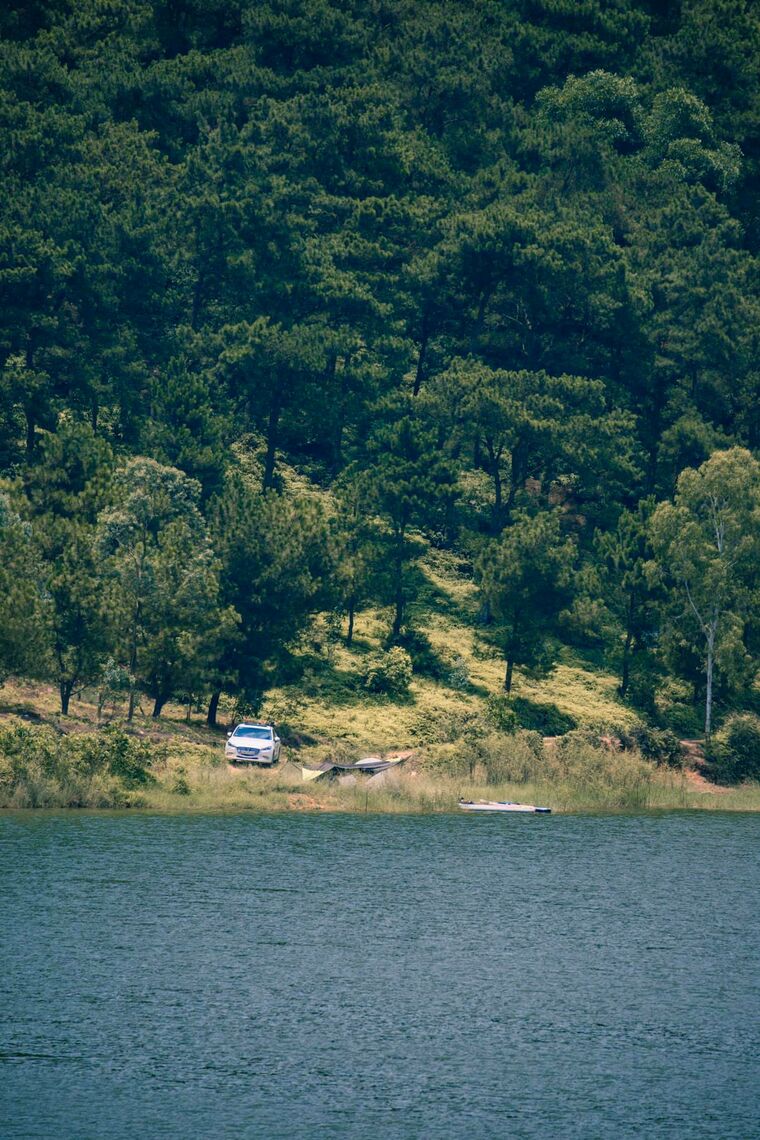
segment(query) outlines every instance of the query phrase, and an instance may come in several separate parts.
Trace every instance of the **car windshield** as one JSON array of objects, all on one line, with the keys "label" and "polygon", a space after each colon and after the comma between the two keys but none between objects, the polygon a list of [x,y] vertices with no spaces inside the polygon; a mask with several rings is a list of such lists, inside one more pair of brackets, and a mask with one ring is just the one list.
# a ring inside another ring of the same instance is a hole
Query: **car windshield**
[{"label": "car windshield", "polygon": [[233,734],[236,738],[245,737],[268,740],[273,736],[270,728],[262,726],[238,726],[235,730]]}]

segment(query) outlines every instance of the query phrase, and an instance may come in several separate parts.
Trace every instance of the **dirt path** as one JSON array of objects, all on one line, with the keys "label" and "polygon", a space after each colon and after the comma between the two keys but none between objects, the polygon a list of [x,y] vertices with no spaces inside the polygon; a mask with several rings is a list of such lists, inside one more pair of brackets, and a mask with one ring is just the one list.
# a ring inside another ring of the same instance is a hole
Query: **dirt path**
[{"label": "dirt path", "polygon": [[728,793],[729,789],[711,782],[704,776],[703,769],[705,761],[704,746],[701,740],[693,739],[689,740],[685,739],[680,741],[686,755],[687,766],[684,771],[685,777],[692,790],[704,794],[724,795]]},{"label": "dirt path", "polygon": [[700,767],[704,762],[705,758],[703,741],[699,739],[681,739],[680,743],[686,754],[690,764],[695,767]]},{"label": "dirt path", "polygon": [[721,795],[729,793],[730,788],[725,787],[714,784],[707,780],[698,770],[691,768],[686,768],[684,771],[685,778],[690,786],[691,790],[705,794],[714,794]]},{"label": "dirt path", "polygon": [[691,790],[704,794],[723,795],[728,793],[729,789],[711,782],[703,775],[705,760],[703,741],[696,739],[684,739],[680,741],[686,757],[686,765],[684,769],[684,776]]}]

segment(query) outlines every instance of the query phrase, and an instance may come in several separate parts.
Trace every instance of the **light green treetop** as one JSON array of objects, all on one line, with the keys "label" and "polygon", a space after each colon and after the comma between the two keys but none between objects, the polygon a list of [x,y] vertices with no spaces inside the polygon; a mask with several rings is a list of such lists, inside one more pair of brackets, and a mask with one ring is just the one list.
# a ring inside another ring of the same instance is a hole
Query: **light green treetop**
[{"label": "light green treetop", "polygon": [[661,579],[671,588],[675,620],[681,622],[687,637],[702,648],[706,680],[705,735],[710,736],[712,725],[714,671],[716,666],[730,675],[749,665],[743,638],[746,623],[760,604],[758,569],[760,562],[760,464],[747,449],[736,448],[715,452],[699,469],[687,469],[680,474],[674,501],[660,504],[652,517],[650,534],[657,561],[650,568],[650,576]]}]

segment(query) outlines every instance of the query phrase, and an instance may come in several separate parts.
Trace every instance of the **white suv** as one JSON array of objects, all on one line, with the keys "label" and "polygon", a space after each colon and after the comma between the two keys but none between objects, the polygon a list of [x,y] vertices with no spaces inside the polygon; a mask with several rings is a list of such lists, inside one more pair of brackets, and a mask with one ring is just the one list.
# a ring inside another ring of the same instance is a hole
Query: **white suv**
[{"label": "white suv", "polygon": [[252,763],[270,766],[278,762],[280,753],[281,743],[273,726],[259,723],[244,723],[238,725],[228,736],[225,748],[225,758],[232,763]]}]

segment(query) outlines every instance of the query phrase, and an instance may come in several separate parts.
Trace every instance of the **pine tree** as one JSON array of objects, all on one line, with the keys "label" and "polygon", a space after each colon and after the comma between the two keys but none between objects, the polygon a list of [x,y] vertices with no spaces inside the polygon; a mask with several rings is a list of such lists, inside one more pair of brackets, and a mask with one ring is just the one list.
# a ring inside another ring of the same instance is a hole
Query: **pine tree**
[{"label": "pine tree", "polygon": [[522,665],[535,671],[548,671],[554,663],[558,644],[557,637],[560,613],[570,604],[573,592],[573,574],[576,552],[574,540],[561,536],[559,512],[543,512],[533,517],[522,515],[497,539],[492,540],[481,553],[477,570],[481,590],[495,619],[495,637],[503,652],[506,665],[504,688],[508,694],[512,691],[514,665]]}]

